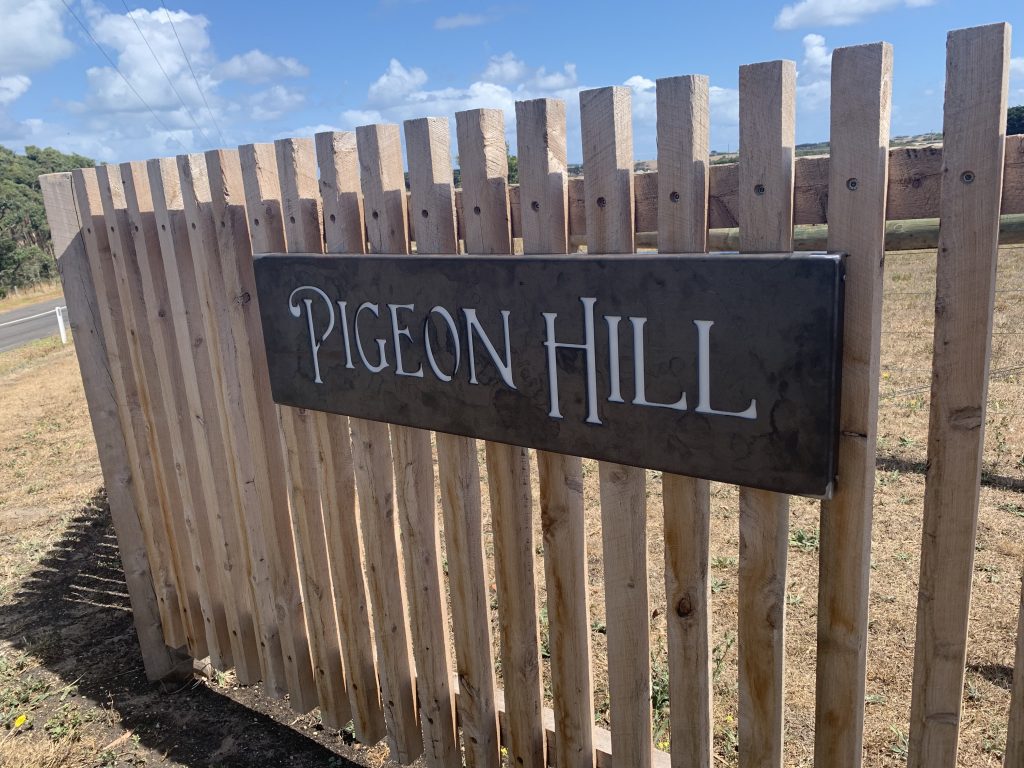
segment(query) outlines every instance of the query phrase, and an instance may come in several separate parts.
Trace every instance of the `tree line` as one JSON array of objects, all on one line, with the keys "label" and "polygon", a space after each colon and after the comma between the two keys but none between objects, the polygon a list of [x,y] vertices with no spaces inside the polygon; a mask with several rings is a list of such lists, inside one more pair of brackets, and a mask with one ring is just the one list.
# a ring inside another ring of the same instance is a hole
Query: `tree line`
[{"label": "tree line", "polygon": [[38,178],[42,174],[66,171],[94,165],[94,161],[87,157],[75,154],[66,154],[52,148],[41,149],[34,146],[26,146],[24,155],[20,155],[5,147],[0,147],[0,298],[6,295],[12,290],[57,277],[56,264]]}]

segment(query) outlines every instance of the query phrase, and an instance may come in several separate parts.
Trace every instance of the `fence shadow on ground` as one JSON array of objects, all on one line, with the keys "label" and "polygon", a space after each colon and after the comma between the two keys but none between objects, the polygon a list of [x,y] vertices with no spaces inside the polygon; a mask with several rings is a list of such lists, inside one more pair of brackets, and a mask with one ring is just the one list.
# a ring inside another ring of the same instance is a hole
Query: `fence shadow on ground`
[{"label": "fence shadow on ground", "polygon": [[137,736],[141,745],[185,766],[335,766],[339,768],[356,765],[270,715],[295,720],[286,703],[260,697],[256,688],[238,690],[242,704],[198,681],[163,690],[146,680],[134,630],[125,581],[105,496],[101,490],[70,522],[64,534],[40,560],[37,568],[24,580],[11,604],[0,607],[0,635],[69,685],[76,685],[79,694],[103,706],[112,706],[120,716],[123,728]]}]

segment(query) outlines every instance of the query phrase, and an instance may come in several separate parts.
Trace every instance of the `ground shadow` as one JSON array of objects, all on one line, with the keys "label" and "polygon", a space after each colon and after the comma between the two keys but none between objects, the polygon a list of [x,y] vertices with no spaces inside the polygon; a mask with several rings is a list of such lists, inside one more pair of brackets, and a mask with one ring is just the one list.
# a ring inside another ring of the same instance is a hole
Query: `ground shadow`
[{"label": "ground shadow", "polygon": [[1001,664],[968,664],[967,669],[976,673],[994,685],[1007,691],[1011,690],[1013,682],[1014,670],[1012,666]]},{"label": "ground shadow", "polygon": [[[876,464],[877,468],[884,471],[895,471],[925,475],[927,474],[928,466],[927,461],[910,459],[889,455],[878,455]],[[1024,491],[1024,478],[999,475],[983,470],[980,479],[980,485],[1014,491]]]},{"label": "ground shadow", "polygon": [[296,720],[285,703],[261,697],[258,686],[221,694],[201,681],[187,683],[169,691],[146,681],[134,630],[126,586],[105,496],[100,494],[74,516],[60,540],[42,557],[36,570],[25,579],[11,603],[0,607],[0,635],[69,685],[76,684],[79,695],[116,709],[125,728],[138,737],[140,745],[185,766],[338,766],[357,766],[327,747],[342,742],[342,736],[313,726],[310,737],[286,725]]}]

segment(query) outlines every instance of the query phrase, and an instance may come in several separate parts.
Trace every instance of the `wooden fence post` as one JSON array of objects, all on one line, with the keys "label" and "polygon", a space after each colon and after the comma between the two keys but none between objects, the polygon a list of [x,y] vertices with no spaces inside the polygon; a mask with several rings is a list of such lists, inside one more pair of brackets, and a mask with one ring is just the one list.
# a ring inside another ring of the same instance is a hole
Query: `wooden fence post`
[{"label": "wooden fence post", "polygon": [[[738,631],[739,679],[739,758],[741,768],[781,768],[783,757],[785,599],[789,509],[789,499],[786,495],[740,487],[740,529]],[[792,245],[793,178],[795,123],[795,64],[790,61],[776,61],[740,67],[740,151],[739,178],[740,250],[751,252],[791,251]]]},{"label": "wooden fence post", "polygon": [[862,761],[872,518],[878,405],[885,218],[893,50],[885,43],[836,49],[833,54],[830,145],[829,250],[846,251],[845,311],[838,476],[834,498],[822,504],[820,527],[815,766],[856,768]]},{"label": "wooden fence post", "polygon": [[132,493],[133,476],[112,380],[111,367],[84,243],[81,234],[82,227],[74,197],[71,173],[42,175],[40,182],[78,359],[109,505],[127,585],[132,613],[147,678],[152,681],[190,678],[192,673],[192,658],[182,649],[171,649],[165,644],[160,612],[138,512]]},{"label": "wooden fence post", "polygon": [[[508,733],[506,745],[512,765],[544,765],[545,743],[542,716],[539,633],[537,621],[533,531],[533,515],[529,455],[526,448],[488,441],[485,446],[494,551],[494,568],[502,666]],[[499,110],[481,109],[455,113],[465,219],[465,254],[512,254],[511,223],[508,198],[508,172],[503,113]]]},{"label": "wooden fence post", "polygon": [[[605,567],[605,599],[613,759],[621,764],[643,768],[652,764],[652,728],[646,494],[646,470],[608,462],[599,463],[603,555]],[[628,87],[617,86],[580,92],[581,126],[584,164],[588,174],[585,189],[589,253],[631,253],[635,252],[631,93]]]},{"label": "wooden fence post", "polygon": [[930,419],[908,763],[910,768],[951,768],[956,765],[977,524],[992,331],[1009,68],[1010,30],[1006,23],[949,32],[943,131],[944,143]]},{"label": "wooden fence post", "polygon": [[[555,743],[548,748],[554,755],[554,764],[566,768],[589,768],[594,765],[593,712],[593,690],[582,459],[544,451],[537,451],[551,661],[551,676],[555,724]],[[565,101],[550,99],[516,102],[517,136],[524,254],[566,253],[568,249],[568,179]]]},{"label": "wooden fence post", "polygon": [[[685,711],[670,706],[671,757],[674,768],[709,768],[712,759],[713,737],[710,635],[710,582],[708,576],[710,552],[710,483],[704,480],[665,473],[662,478],[663,488],[667,645],[671,702],[688,702]],[[658,193],[658,250],[662,253],[693,253],[706,251],[708,170],[709,162],[709,84],[706,75],[659,79],[656,85],[659,180]]]},{"label": "wooden fence post", "polygon": [[[480,483],[476,440],[438,432],[434,434],[437,448],[438,476],[446,539],[454,638],[457,661],[466,764],[475,768],[499,765],[498,729],[483,546]],[[458,254],[449,124],[447,118],[435,117],[404,122],[411,194],[411,222],[418,254]],[[441,655],[434,662],[434,676],[440,674]],[[436,529],[427,518],[423,535]],[[446,653],[443,658],[445,668],[451,666]],[[439,638],[444,638],[443,626]],[[444,722],[447,731],[447,711]]]}]

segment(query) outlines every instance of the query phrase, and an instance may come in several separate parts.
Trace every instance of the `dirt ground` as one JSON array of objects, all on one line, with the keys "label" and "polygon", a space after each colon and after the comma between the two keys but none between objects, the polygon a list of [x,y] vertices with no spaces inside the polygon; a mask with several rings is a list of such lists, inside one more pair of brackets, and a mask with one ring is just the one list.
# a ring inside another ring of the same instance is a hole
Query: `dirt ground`
[{"label": "dirt ground", "polygon": [[[261,695],[260,687],[242,688],[228,672],[169,690],[156,689],[144,680],[73,350],[50,339],[0,356],[0,757],[0,766],[333,766],[386,764],[386,748],[361,749],[348,734],[324,730],[315,714],[297,717],[284,704]],[[929,397],[935,252],[890,253],[887,260],[877,480],[875,499],[864,764],[895,767],[906,763]],[[999,766],[1005,738],[1024,541],[1024,248],[1005,248],[1000,255],[993,354],[960,753],[962,766]],[[792,499],[787,597],[786,765],[812,765],[819,508],[813,500]],[[712,560],[715,744],[719,765],[737,764],[736,603],[738,541],[736,489],[712,485]],[[652,472],[648,482],[652,660],[657,745],[669,750],[660,475]],[[608,702],[596,465],[585,464],[596,723],[608,728]],[[537,557],[542,651],[546,643],[542,558]]]}]

